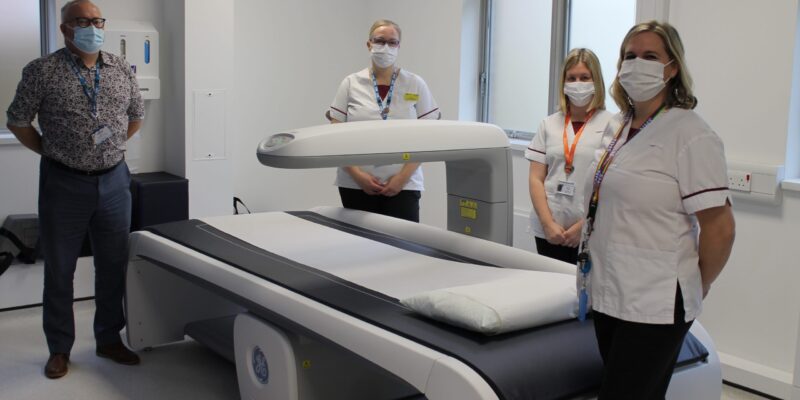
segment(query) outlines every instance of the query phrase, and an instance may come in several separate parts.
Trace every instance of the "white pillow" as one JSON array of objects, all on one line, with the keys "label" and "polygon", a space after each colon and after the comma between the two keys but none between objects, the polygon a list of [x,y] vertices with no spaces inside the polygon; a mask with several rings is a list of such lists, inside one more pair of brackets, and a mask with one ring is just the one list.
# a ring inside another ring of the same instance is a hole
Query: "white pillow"
[{"label": "white pillow", "polygon": [[577,301],[574,275],[536,271],[521,271],[517,275],[483,283],[439,289],[418,294],[401,300],[402,304],[427,317],[470,330],[490,335],[539,326],[576,317]]}]

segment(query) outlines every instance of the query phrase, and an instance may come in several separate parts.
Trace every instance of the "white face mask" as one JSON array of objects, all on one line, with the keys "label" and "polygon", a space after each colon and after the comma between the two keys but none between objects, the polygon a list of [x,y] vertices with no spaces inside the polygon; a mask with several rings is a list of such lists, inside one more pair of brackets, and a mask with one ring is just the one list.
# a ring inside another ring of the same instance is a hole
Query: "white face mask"
[{"label": "white face mask", "polygon": [[666,85],[664,78],[664,68],[673,61],[664,64],[653,60],[644,60],[638,57],[633,59],[623,61],[619,69],[619,83],[631,99],[638,102],[650,100],[658,94]]},{"label": "white face mask", "polygon": [[595,87],[594,82],[568,82],[564,84],[564,93],[569,99],[572,104],[578,107],[586,106],[591,100],[595,92]]},{"label": "white face mask", "polygon": [[377,67],[382,68],[386,68],[392,66],[395,62],[397,57],[398,51],[398,47],[391,47],[387,45],[379,45],[371,44],[371,58],[373,62]]}]

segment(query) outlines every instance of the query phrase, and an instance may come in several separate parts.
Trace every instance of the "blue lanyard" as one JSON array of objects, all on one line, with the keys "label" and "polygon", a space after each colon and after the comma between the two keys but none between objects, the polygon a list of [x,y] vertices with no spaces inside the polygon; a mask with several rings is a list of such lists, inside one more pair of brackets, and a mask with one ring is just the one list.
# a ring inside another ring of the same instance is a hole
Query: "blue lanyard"
[{"label": "blue lanyard", "polygon": [[97,106],[97,99],[100,89],[100,66],[96,64],[95,68],[94,87],[90,89],[87,82],[80,72],[79,68],[75,61],[69,52],[65,49],[65,55],[68,60],[72,70],[78,78],[84,93],[88,100],[91,108],[91,115],[96,120],[98,119]]},{"label": "blue lanyard", "polygon": [[[586,219],[584,223],[581,244],[580,242],[577,266],[580,274],[579,301],[579,305],[578,320],[584,321],[588,312],[588,292],[587,288],[588,276],[592,267],[592,263],[588,245],[589,238],[593,230],[594,219],[599,202],[599,195],[600,187],[604,179],[605,175],[617,153],[627,142],[624,143],[617,148],[616,145],[620,138],[624,130],[632,121],[633,116],[631,112],[626,115],[622,124],[614,136],[601,158],[597,166],[594,178],[593,186],[593,190]],[[640,132],[646,128],[664,109],[665,105],[662,104],[639,128]]]},{"label": "blue lanyard", "polygon": [[374,71],[372,71],[371,74],[372,81],[377,103],[379,108],[381,117],[383,120],[387,120],[389,111],[389,107],[391,103],[395,81],[398,75],[398,71],[394,71],[391,78],[390,87],[386,98],[386,102],[385,107],[379,93],[378,85]]}]

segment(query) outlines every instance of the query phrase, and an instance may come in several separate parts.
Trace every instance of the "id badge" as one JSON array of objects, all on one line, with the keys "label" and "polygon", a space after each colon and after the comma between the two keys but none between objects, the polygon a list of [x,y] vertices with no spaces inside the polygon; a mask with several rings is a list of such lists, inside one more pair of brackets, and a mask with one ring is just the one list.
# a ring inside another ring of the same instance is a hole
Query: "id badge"
[{"label": "id badge", "polygon": [[102,126],[93,132],[92,139],[95,146],[101,144],[111,137],[114,134],[108,126]]},{"label": "id badge", "polygon": [[563,195],[571,197],[574,196],[575,192],[575,183],[573,182],[563,181],[559,181],[557,187],[557,193]]}]

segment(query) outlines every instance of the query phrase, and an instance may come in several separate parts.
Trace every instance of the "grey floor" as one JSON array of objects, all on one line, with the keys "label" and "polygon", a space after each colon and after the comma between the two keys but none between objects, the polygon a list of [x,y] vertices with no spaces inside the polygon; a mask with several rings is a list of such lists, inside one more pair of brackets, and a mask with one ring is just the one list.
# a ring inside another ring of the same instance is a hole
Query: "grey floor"
[{"label": "grey floor", "polygon": [[[234,367],[195,342],[189,341],[162,347],[140,353],[142,364],[138,366],[122,366],[94,356],[94,342],[91,328],[94,311],[93,301],[82,301],[75,304],[77,338],[71,357],[70,372],[63,379],[49,380],[43,376],[42,370],[48,356],[45,342],[41,329],[41,311],[39,307],[10,311],[0,312],[0,396],[4,400],[28,399],[89,400],[138,400],[181,399],[202,400],[239,398]],[[724,385],[722,400],[756,400],[764,398]]]},{"label": "grey floor", "polygon": [[239,398],[234,367],[192,340],[139,353],[143,363],[138,366],[122,366],[96,356],[92,331],[94,305],[92,301],[75,302],[76,328],[76,342],[73,348],[69,373],[61,379],[49,380],[43,376],[43,366],[49,356],[41,327],[41,307],[10,311],[0,312],[0,397],[4,400],[52,399],[65,400],[181,399],[202,400]]}]

